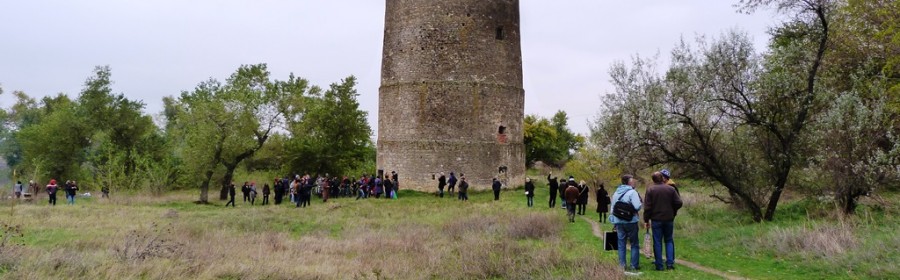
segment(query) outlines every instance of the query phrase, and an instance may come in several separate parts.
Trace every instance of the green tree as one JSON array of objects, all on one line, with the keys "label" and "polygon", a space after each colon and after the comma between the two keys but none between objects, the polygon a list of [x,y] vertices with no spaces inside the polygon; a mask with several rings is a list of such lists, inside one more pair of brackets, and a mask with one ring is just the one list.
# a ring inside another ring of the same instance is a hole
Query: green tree
[{"label": "green tree", "polygon": [[824,90],[819,86],[821,65],[828,47],[830,28],[827,12],[831,11],[832,3],[821,1],[744,1],[744,8],[751,10],[763,5],[773,5],[781,11],[795,15],[792,20],[774,29],[769,52],[763,56],[756,55],[747,35],[733,32],[710,44],[701,39],[698,51],[682,42],[672,53],[672,64],[663,78],[658,75],[652,60],[635,59],[631,69],[620,63],[613,66],[610,72],[617,92],[609,96],[593,133],[600,143],[610,147],[622,162],[635,161],[646,167],[662,164],[677,164],[688,170],[695,170],[725,187],[733,200],[746,209],[754,221],[772,220],[779,201],[794,168],[802,163],[805,139],[812,116],[821,111],[823,104],[819,97]]},{"label": "green tree", "polygon": [[524,120],[524,141],[526,152],[526,160],[530,165],[536,161],[541,161],[547,164],[560,166],[571,158],[573,154],[585,141],[583,137],[572,132],[568,127],[567,123],[568,119],[567,114],[563,111],[558,111],[550,120],[534,115],[527,115]]},{"label": "green tree", "polygon": [[223,84],[213,80],[203,82],[190,92],[183,92],[176,105],[171,99],[166,106],[166,114],[174,113],[168,125],[180,131],[172,132],[183,139],[182,158],[187,166],[188,173],[203,174],[200,180],[200,203],[208,203],[208,188],[216,171],[222,168],[222,190],[232,181],[234,172],[241,163],[252,156],[265,145],[270,136],[288,120],[294,120],[303,109],[304,96],[309,89],[307,81],[291,75],[287,81],[270,80],[270,75],[265,64],[243,65]]},{"label": "green tree", "polygon": [[359,108],[355,77],[351,76],[338,83],[331,84],[328,90],[321,94],[315,91],[309,100],[302,119],[291,123],[290,130],[292,137],[288,144],[287,150],[290,157],[290,167],[292,171],[303,172],[312,172],[336,174],[346,174],[362,165],[374,163],[374,146],[371,139],[372,131],[366,119],[367,113]]}]

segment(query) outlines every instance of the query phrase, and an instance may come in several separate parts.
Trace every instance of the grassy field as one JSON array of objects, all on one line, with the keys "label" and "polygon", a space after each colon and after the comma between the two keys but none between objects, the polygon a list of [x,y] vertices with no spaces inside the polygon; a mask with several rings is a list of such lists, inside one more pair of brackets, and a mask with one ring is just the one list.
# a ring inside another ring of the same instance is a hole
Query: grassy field
[{"label": "grassy field", "polygon": [[[527,208],[522,190],[505,191],[500,202],[492,202],[492,194],[475,192],[467,203],[423,193],[401,192],[400,200],[342,198],[300,209],[288,205],[252,206],[238,202],[238,208],[225,208],[223,201],[208,205],[195,205],[196,192],[176,192],[159,197],[137,194],[114,195],[113,199],[79,198],[75,206],[66,205],[63,198],[56,207],[47,206],[43,199],[31,205],[2,201],[0,217],[4,232],[0,249],[0,277],[8,279],[189,279],[622,279],[615,252],[605,252],[586,221],[567,223],[562,209],[547,209],[544,180],[537,180],[539,189],[534,208]],[[866,203],[858,217],[836,218],[809,201],[791,201],[783,204],[777,223],[756,224],[721,203],[710,200],[701,190],[684,186],[686,207],[679,215],[675,230],[678,257],[738,276],[757,279],[844,278],[897,278],[900,274],[896,252],[898,246],[896,197],[889,197],[886,204]],[[642,279],[714,279],[718,277],[682,267],[670,272],[648,271],[653,265],[644,257]],[[587,218],[597,219],[594,203],[589,204]]]}]

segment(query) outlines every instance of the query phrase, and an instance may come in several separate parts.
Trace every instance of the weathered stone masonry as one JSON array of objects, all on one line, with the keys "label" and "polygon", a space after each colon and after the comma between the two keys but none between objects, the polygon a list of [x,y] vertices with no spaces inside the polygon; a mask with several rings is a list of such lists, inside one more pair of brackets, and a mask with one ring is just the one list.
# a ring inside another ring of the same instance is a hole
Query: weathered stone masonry
[{"label": "weathered stone masonry", "polygon": [[382,75],[379,102],[379,124],[377,166],[387,172],[398,170],[402,188],[432,191],[437,187],[432,175],[441,172],[465,173],[472,187],[476,189],[488,189],[492,178],[499,176],[501,167],[507,168],[505,175],[510,185],[524,184],[525,168],[523,134],[524,101],[519,26],[519,1],[501,0],[387,0],[385,23]]}]

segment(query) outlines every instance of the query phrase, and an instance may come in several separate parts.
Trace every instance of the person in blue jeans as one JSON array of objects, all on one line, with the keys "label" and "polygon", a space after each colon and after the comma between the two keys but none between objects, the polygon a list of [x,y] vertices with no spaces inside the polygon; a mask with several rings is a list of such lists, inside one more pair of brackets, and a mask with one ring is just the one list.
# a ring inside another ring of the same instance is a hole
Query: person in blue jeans
[{"label": "person in blue jeans", "polygon": [[654,184],[647,189],[645,194],[644,217],[645,227],[651,227],[653,234],[653,251],[655,259],[654,263],[656,270],[663,270],[662,249],[664,243],[666,256],[665,269],[674,269],[675,252],[673,236],[674,220],[676,214],[683,204],[677,191],[675,188],[667,184],[663,173],[659,172],[654,172],[651,177]]},{"label": "person in blue jeans", "polygon": [[629,268],[626,264],[626,243],[631,242],[631,261],[630,268],[633,270],[639,270],[640,248],[638,237],[639,228],[638,221],[639,223],[638,213],[643,205],[640,196],[634,188],[636,181],[631,175],[624,175],[621,179],[622,185],[619,186],[613,195],[613,200],[610,212],[613,212],[615,203],[619,201],[632,204],[636,211],[630,219],[621,219],[613,215],[609,215],[609,222],[615,226],[618,239],[618,253],[620,266],[627,270]]}]

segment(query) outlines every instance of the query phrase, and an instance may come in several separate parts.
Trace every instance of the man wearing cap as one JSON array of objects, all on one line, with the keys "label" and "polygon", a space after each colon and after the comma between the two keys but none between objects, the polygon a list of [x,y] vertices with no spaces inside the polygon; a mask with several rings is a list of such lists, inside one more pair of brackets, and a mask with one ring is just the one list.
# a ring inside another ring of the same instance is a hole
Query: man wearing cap
[{"label": "man wearing cap", "polygon": [[643,219],[646,227],[652,227],[653,237],[653,248],[656,270],[663,270],[662,253],[662,246],[664,241],[666,254],[665,269],[674,269],[674,247],[673,234],[675,213],[683,205],[679,195],[675,189],[665,184],[665,179],[662,172],[656,172],[651,175],[652,181],[655,183],[647,189],[644,197],[646,198]]},{"label": "man wearing cap", "polygon": [[664,178],[665,180],[665,184],[670,186],[674,188],[676,192],[680,194],[680,193],[676,184],[674,180],[672,179],[671,178],[671,174],[669,170],[667,169],[662,169],[660,172]]}]

